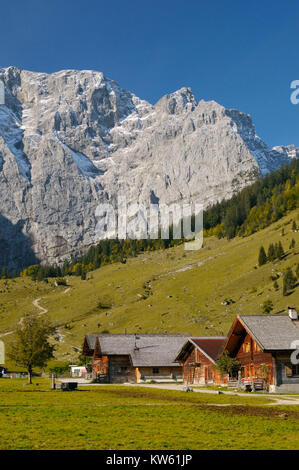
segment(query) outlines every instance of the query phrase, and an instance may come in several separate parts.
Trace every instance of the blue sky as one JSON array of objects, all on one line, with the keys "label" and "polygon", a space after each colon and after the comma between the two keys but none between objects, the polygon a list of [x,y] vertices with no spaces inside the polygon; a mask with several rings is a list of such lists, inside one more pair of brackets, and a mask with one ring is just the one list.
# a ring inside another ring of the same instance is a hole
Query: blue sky
[{"label": "blue sky", "polygon": [[299,105],[292,105],[290,101],[290,82],[299,78],[299,0],[225,0],[146,0],[116,0],[112,2],[97,0],[10,0],[1,3],[0,54],[0,66],[5,67],[11,65],[34,71],[51,72],[63,69],[94,69],[100,71],[140,97],[154,103],[162,96],[184,86],[190,86],[197,99],[213,99],[226,106],[236,108],[252,115],[258,133],[269,145],[292,144],[299,146]]}]

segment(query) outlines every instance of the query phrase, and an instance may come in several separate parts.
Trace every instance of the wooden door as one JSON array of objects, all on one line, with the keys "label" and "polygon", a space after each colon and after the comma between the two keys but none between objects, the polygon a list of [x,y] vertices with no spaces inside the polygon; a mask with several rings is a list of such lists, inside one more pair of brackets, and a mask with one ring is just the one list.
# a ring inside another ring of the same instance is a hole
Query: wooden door
[{"label": "wooden door", "polygon": [[194,378],[194,369],[191,365],[190,367],[189,372],[188,382],[189,384],[193,384]]}]

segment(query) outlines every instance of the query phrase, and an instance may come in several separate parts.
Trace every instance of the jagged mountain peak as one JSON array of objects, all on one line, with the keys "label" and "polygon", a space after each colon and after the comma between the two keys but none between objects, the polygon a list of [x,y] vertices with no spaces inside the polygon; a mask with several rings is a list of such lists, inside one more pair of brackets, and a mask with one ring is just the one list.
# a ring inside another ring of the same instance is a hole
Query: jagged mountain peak
[{"label": "jagged mountain peak", "polygon": [[[114,200],[120,192],[127,197],[128,203],[137,202],[148,204],[153,199],[168,204],[178,201],[196,201],[208,205],[218,200],[229,197],[254,179],[259,174],[274,170],[298,153],[294,147],[269,148],[257,135],[250,115],[231,109],[227,109],[214,101],[196,100],[190,87],[185,87],[164,96],[154,106],[136,96],[99,72],[88,70],[66,70],[49,74],[18,70],[15,66],[0,70],[0,79],[4,82],[6,103],[0,106],[0,215],[10,223],[0,226],[0,239],[7,247],[4,259],[0,259],[0,265],[21,266],[24,259],[24,239],[28,240],[35,258],[48,263],[58,262],[97,241],[95,210],[99,203]],[[15,230],[15,239],[11,240],[11,230]]]},{"label": "jagged mountain peak", "polygon": [[190,87],[184,87],[170,94],[164,96],[156,103],[155,108],[159,111],[165,112],[167,114],[179,114],[183,112],[189,111],[193,111],[197,105],[196,99]]}]

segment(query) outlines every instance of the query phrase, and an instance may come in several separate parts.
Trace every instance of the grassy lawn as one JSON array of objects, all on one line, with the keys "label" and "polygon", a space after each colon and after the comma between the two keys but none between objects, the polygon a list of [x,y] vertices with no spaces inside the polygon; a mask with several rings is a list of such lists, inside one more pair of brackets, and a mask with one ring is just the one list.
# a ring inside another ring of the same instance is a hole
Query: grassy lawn
[{"label": "grassy lawn", "polygon": [[129,449],[167,449],[171,450],[206,449],[299,449],[299,407],[270,407],[266,405],[271,399],[256,396],[246,397],[202,394],[124,386],[83,387],[75,392],[50,391],[50,381],[43,379],[35,379],[35,384],[29,386],[21,379],[0,379],[0,449]]}]

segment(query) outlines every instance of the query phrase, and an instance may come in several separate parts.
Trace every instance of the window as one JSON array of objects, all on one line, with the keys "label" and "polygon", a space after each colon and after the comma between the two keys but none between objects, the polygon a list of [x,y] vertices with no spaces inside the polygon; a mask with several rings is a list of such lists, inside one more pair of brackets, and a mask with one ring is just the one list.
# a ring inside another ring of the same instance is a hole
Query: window
[{"label": "window", "polygon": [[285,364],[285,368],[286,376],[288,377],[299,376],[299,365],[287,364],[286,366]]},{"label": "window", "polygon": [[159,368],[153,368],[153,374],[159,374]]},{"label": "window", "polygon": [[127,371],[127,367],[125,366],[121,366],[120,371],[122,373],[126,373]]},{"label": "window", "polygon": [[254,344],[254,351],[256,352],[260,352],[261,350],[259,346],[255,341]]},{"label": "window", "polygon": [[250,352],[250,343],[246,343],[248,342],[244,343],[243,344],[243,349],[242,347],[243,352]]}]

